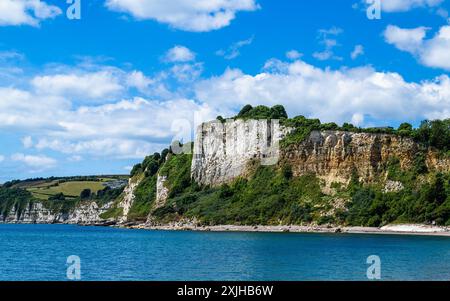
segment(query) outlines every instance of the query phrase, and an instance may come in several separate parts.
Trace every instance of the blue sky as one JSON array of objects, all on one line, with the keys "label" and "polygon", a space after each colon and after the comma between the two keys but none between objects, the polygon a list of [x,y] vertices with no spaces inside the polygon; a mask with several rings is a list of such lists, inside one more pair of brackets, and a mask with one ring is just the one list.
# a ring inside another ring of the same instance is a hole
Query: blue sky
[{"label": "blue sky", "polygon": [[69,20],[65,12],[70,5],[61,0],[2,0],[0,7],[0,183],[12,179],[57,175],[127,173],[130,167],[147,154],[160,150],[183,132],[187,137],[198,122],[233,114],[246,103],[271,105],[283,103],[291,116],[300,114],[326,121],[351,122],[361,126],[397,125],[404,120],[417,125],[422,119],[450,118],[450,51],[449,0],[381,0],[381,19],[370,20],[366,13],[368,3],[358,0],[275,1],[265,0],[172,0],[80,0],[81,20]]}]

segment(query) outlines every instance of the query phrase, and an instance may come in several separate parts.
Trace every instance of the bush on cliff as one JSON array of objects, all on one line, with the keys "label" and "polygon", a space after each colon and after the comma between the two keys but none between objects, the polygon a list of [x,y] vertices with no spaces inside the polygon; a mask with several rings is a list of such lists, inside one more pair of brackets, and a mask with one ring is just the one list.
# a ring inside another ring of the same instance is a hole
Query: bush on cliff
[{"label": "bush on cliff", "polygon": [[191,186],[191,170],[192,154],[170,154],[166,163],[162,167],[159,171],[160,176],[166,176],[167,180],[165,184],[168,189],[170,193],[170,198],[182,192],[187,188]]},{"label": "bush on cliff", "polygon": [[0,187],[0,215],[4,220],[13,208],[17,212],[20,218],[23,211],[32,203],[33,199],[31,193],[25,190],[17,188]]},{"label": "bush on cliff", "polygon": [[246,225],[290,223],[308,223],[313,219],[314,209],[312,203],[319,201],[325,196],[321,193],[319,180],[313,175],[294,178],[290,176],[286,177],[285,171],[272,167],[259,166],[254,173],[248,180],[240,178],[231,183],[215,188],[206,187],[199,191],[192,190],[175,196],[169,200],[165,206],[155,211],[153,215],[162,220],[175,219],[179,216],[198,218],[205,224],[239,224]]},{"label": "bush on cliff", "polygon": [[250,105],[245,105],[238,114],[238,115],[233,118],[238,119],[285,119],[288,117],[285,108],[281,105],[277,105],[270,108],[266,106],[261,105],[254,107]]},{"label": "bush on cliff", "polygon": [[351,201],[348,206],[346,221],[349,225],[362,226],[379,226],[391,223],[430,223],[434,222],[440,225],[450,224],[450,175],[438,173],[430,175],[431,177],[430,181],[423,183],[415,177],[406,173],[402,177],[402,183],[406,186],[402,191],[383,193],[379,186],[373,185],[369,186],[360,184],[353,188],[352,197]]},{"label": "bush on cliff", "polygon": [[[141,179],[134,191],[135,198],[128,214],[128,220],[133,221],[145,221],[149,213],[152,204],[156,198],[156,192],[157,174],[161,167],[165,162],[170,150],[166,149],[161,153],[155,153],[152,155],[146,157],[141,164],[135,165],[131,174],[133,178]],[[115,207],[110,210],[111,214],[119,212]]]},{"label": "bush on cliff", "polygon": [[283,125],[293,128],[292,132],[286,136],[281,145],[286,147],[292,144],[297,144],[303,141],[310,135],[311,131],[316,130],[322,131],[327,130],[336,130],[354,132],[361,132],[377,134],[394,134],[415,139],[419,143],[427,147],[433,147],[445,153],[450,151],[450,119],[427,121],[429,120],[422,121],[421,125],[415,130],[410,123],[403,123],[396,129],[388,127],[361,128],[345,122],[342,126],[338,126],[335,122],[322,124],[319,119],[309,119],[301,115],[293,118],[289,118],[283,106],[277,105],[271,108],[262,105],[254,107],[250,105],[245,105],[234,119],[280,119]]}]

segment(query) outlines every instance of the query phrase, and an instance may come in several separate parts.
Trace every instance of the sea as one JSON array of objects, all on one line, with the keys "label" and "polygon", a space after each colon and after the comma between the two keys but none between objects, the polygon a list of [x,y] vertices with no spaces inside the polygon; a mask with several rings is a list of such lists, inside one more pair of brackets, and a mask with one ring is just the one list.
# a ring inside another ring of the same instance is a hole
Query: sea
[{"label": "sea", "polygon": [[0,280],[15,281],[41,280],[48,281],[114,281],[169,280],[173,281],[196,280],[246,280],[265,281],[288,280],[302,281],[325,280],[355,280],[372,281],[395,280],[450,280],[450,237],[401,235],[271,233],[160,231],[123,229],[108,227],[85,227],[73,225],[35,225],[1,224],[0,229]]}]

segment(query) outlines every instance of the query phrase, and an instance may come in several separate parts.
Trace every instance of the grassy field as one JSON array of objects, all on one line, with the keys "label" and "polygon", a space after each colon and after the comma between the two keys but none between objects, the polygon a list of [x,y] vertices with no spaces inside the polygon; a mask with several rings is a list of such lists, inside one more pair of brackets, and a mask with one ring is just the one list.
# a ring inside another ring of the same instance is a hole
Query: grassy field
[{"label": "grassy field", "polygon": [[93,192],[97,193],[96,192],[103,189],[105,187],[101,184],[104,182],[88,181],[75,181],[71,182],[59,183],[58,182],[47,185],[41,185],[38,187],[27,188],[36,198],[42,199],[46,199],[50,196],[62,193],[67,197],[76,197],[80,195],[81,191],[85,189],[89,189]]},{"label": "grassy field", "polygon": [[91,191],[96,193],[100,190],[105,188],[105,183],[117,180],[119,177],[98,177],[97,181],[91,180],[65,180],[67,179],[40,180],[20,183],[16,185],[16,186],[27,190],[31,192],[35,198],[45,200],[52,196],[57,194],[62,193],[68,198],[74,198],[79,196],[82,190],[86,189],[90,189]]}]

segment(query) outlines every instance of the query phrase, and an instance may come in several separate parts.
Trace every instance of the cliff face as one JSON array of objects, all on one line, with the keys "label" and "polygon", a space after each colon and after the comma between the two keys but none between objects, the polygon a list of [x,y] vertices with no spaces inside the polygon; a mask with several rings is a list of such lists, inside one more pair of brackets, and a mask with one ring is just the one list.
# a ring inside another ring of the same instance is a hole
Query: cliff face
[{"label": "cliff face", "polygon": [[104,221],[100,216],[100,215],[108,210],[110,204],[100,207],[94,202],[88,202],[80,205],[72,211],[68,213],[54,212],[49,209],[44,207],[42,203],[36,202],[29,207],[20,214],[13,208],[3,222],[8,223],[37,223],[48,224],[55,223],[78,224],[87,224],[100,223]]},{"label": "cliff face", "polygon": [[[223,124],[219,122],[212,122],[201,125],[197,131],[192,164],[192,178],[200,184],[209,185],[219,185],[230,181],[239,176],[245,176],[247,163],[253,159],[261,160],[262,164],[271,165],[282,163],[288,163],[292,168],[294,176],[298,176],[313,173],[319,177],[325,179],[327,183],[338,182],[347,183],[355,171],[363,182],[371,182],[386,175],[386,169],[389,159],[397,158],[402,169],[411,168],[420,149],[419,145],[410,138],[404,138],[396,135],[382,134],[356,133],[337,131],[313,131],[307,139],[300,143],[278,151],[280,141],[291,129],[284,128],[277,123],[272,124],[262,120],[238,120]],[[436,152],[429,150],[426,154],[426,162],[428,169],[446,172],[450,171],[450,163],[448,159],[439,158]]]},{"label": "cliff face", "polygon": [[165,184],[167,180],[167,176],[163,176],[159,175],[158,174],[157,179],[156,190],[157,188],[155,204],[153,207],[155,209],[159,208],[164,205],[168,198],[169,194],[169,190],[165,185]]},{"label": "cliff face", "polygon": [[279,141],[284,137],[286,130],[282,129],[277,121],[255,120],[250,120],[246,121],[242,120],[230,121],[228,120],[224,123],[217,121],[205,123],[198,127],[196,135],[196,140],[194,144],[194,154],[191,168],[191,172],[193,180],[200,184],[207,185],[218,185],[228,182],[241,175],[245,174],[246,165],[250,160],[255,159],[260,160],[262,165],[271,165],[276,164],[280,156],[279,149]]},{"label": "cliff face", "polygon": [[330,181],[341,182],[347,182],[351,177],[355,171],[363,182],[371,182],[386,173],[386,166],[390,158],[397,158],[402,169],[412,168],[414,159],[419,150],[419,146],[411,139],[393,135],[383,134],[353,133],[348,132],[330,131],[321,132],[315,131],[311,133],[308,139],[297,145],[290,145],[282,154],[282,161],[287,162],[293,167],[294,176],[303,175],[309,173],[313,173],[320,177],[324,177]]},{"label": "cliff face", "polygon": [[137,180],[133,181],[133,179],[129,179],[128,185],[125,188],[123,192],[124,196],[122,200],[119,204],[119,208],[123,208],[122,213],[118,220],[121,222],[126,222],[128,218],[128,214],[133,204],[135,197],[134,192],[135,188],[139,185],[140,181],[141,180]]}]

